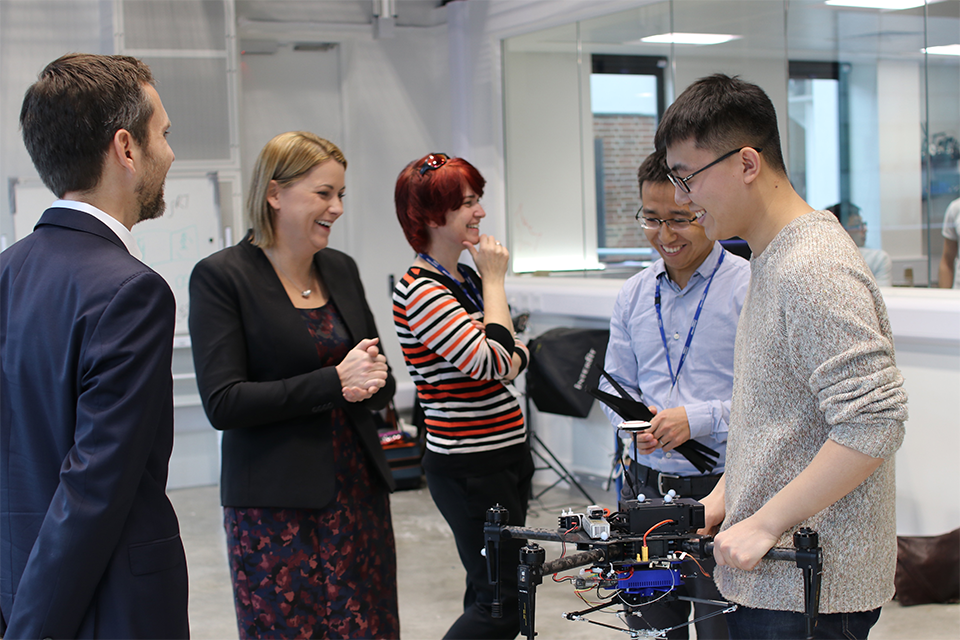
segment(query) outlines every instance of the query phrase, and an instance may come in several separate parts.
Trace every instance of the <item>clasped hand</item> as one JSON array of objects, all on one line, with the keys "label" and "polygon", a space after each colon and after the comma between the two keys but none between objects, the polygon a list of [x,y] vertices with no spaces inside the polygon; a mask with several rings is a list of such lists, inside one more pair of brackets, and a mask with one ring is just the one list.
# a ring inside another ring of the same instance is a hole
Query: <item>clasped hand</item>
[{"label": "clasped hand", "polygon": [[341,363],[335,366],[341,382],[343,397],[349,402],[357,402],[365,400],[373,395],[386,384],[388,369],[385,356],[380,353],[377,346],[379,339],[362,339],[353,349],[348,352]]}]

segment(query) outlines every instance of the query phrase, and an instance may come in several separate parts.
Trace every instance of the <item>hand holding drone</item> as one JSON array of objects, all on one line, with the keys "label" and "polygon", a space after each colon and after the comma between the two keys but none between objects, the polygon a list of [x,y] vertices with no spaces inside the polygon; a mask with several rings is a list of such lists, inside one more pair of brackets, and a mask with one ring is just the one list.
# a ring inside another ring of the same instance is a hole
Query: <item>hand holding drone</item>
[{"label": "hand holding drone", "polygon": [[[587,614],[623,604],[623,613],[630,615],[655,599],[666,597],[683,582],[680,566],[685,558],[700,559],[712,556],[713,538],[697,536],[696,531],[704,526],[704,505],[691,499],[677,498],[671,492],[662,499],[622,500],[619,512],[607,516],[599,506],[590,506],[585,514],[562,512],[557,530],[507,526],[508,511],[498,505],[488,510],[485,528],[485,553],[490,583],[496,586],[492,614],[498,618],[501,612],[499,562],[500,539],[518,539],[552,541],[576,545],[578,553],[547,562],[545,550],[535,543],[529,543],[521,549],[518,570],[521,623],[521,634],[530,640],[535,637],[535,612],[536,590],[544,576],[587,565],[593,568],[573,581],[578,592],[594,588],[612,591],[613,595],[600,604],[581,611],[562,614],[565,619],[582,621],[627,633],[632,637],[663,637],[672,629],[634,629],[617,627],[588,619]],[[803,571],[805,613],[808,639],[812,637],[819,610],[820,578],[822,571],[822,553],[816,532],[803,527],[794,534],[795,549],[773,548],[764,557],[771,560],[794,562]],[[737,604],[723,601],[705,601],[718,606],[717,611],[705,617],[736,611]]]}]

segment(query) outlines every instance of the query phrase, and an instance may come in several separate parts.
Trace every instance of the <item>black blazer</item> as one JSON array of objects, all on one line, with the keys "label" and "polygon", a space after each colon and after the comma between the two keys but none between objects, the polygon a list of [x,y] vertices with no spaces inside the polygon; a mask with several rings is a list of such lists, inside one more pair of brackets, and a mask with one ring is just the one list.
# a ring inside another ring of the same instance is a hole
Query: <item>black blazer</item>
[{"label": "black blazer", "polygon": [[121,241],[106,225],[87,213],[67,208],[50,208],[43,214],[34,232],[0,254],[0,536],[0,608],[7,625],[5,638],[184,638],[188,636],[186,563],[176,515],[165,493],[169,459],[174,439],[171,362],[176,303],[169,287],[159,275],[128,253]]},{"label": "black blazer", "polygon": [[[191,274],[189,323],[197,381],[205,411],[212,425],[222,432],[221,500],[224,507],[324,508],[335,497],[331,418],[332,408],[343,407],[378,475],[392,491],[393,478],[379,443],[376,426],[370,412],[385,407],[395,392],[395,382],[391,373],[384,388],[362,403],[346,403],[335,366],[321,367],[319,355],[299,310],[293,306],[266,255],[250,242],[249,234],[241,243],[214,254],[198,263]],[[345,254],[330,248],[317,252],[313,261],[354,342],[378,336],[355,262]]]}]

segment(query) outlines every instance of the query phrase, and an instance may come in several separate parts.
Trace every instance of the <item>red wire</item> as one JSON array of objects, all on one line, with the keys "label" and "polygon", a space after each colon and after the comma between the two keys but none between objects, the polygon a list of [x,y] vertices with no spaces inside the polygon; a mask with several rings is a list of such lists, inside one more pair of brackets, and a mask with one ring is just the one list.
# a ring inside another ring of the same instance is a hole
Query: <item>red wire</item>
[{"label": "red wire", "polygon": [[675,523],[675,521],[671,519],[667,519],[660,522],[656,524],[652,527],[644,534],[643,539],[643,546],[646,546],[647,535],[657,528],[665,524],[670,523]]},{"label": "red wire", "polygon": [[[575,525],[569,529],[561,534],[562,552],[560,558],[565,557],[566,549],[566,544],[562,537],[578,529],[580,525]],[[557,577],[560,573],[554,573],[552,577],[555,582],[560,582],[566,580],[574,580],[573,576],[566,576],[562,578],[558,579]]]}]

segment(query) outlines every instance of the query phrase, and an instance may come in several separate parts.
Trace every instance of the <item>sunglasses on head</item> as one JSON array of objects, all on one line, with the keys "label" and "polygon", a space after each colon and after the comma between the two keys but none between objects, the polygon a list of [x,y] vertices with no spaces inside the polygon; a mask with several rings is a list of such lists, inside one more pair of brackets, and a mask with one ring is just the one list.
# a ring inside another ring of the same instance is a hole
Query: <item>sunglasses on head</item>
[{"label": "sunglasses on head", "polygon": [[450,157],[444,153],[429,154],[419,170],[419,175],[423,175],[430,170],[435,170],[441,167],[449,161]]}]

